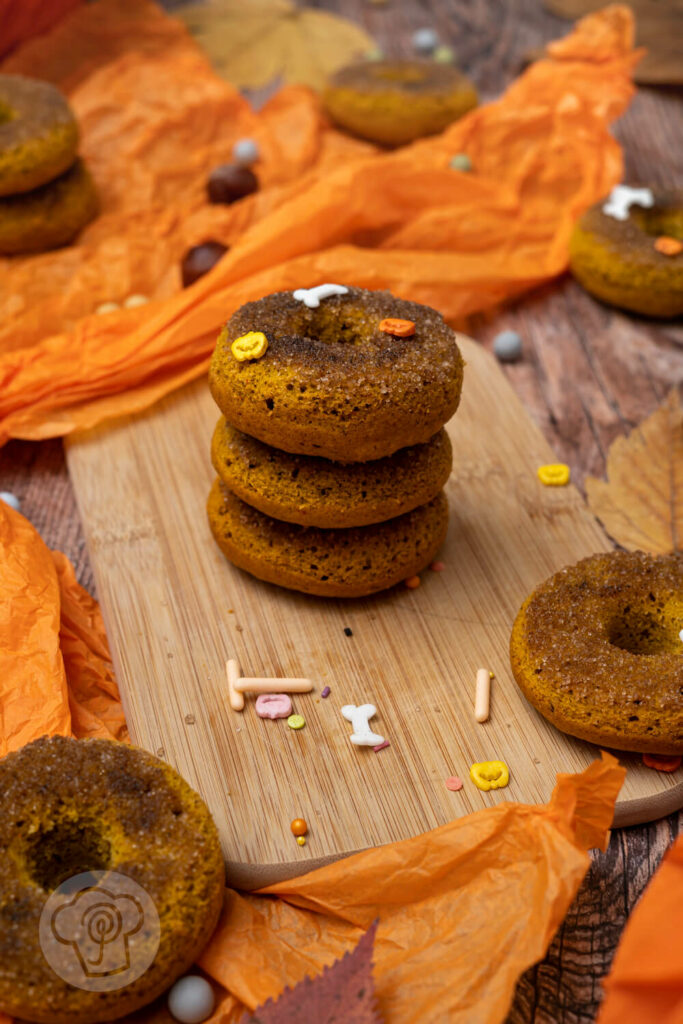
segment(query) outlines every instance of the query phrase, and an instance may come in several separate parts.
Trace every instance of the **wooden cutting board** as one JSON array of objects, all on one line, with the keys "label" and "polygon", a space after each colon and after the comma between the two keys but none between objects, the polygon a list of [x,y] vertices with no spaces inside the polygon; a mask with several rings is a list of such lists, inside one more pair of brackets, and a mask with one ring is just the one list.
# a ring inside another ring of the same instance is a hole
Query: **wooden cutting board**
[{"label": "wooden cutting board", "polygon": [[[214,545],[203,508],[213,476],[207,451],[218,412],[203,380],[190,385],[142,415],[126,418],[71,439],[67,459],[81,511],[130,731],[135,742],[171,762],[205,798],[219,827],[232,884],[247,888],[299,874],[330,859],[418,834],[466,813],[507,800],[535,803],[549,799],[557,772],[580,772],[599,754],[597,748],[560,733],[533,710],[516,687],[509,668],[508,643],[512,621],[525,595],[548,574],[610,544],[574,488],[544,488],[536,477],[537,466],[555,459],[537,427],[533,424],[493,358],[469,338],[460,339],[467,364],[462,405],[448,427],[455,453],[454,471],[447,488],[452,514],[442,573],[425,571],[420,589],[398,588],[371,598],[346,601],[312,598],[262,583],[231,566]],[[315,692],[294,697],[295,709],[307,719],[304,729],[292,731],[285,721],[259,720],[250,697],[242,714],[226,704],[225,663],[232,656],[249,676],[304,676],[314,680]],[[646,769],[637,755],[622,757],[629,771],[617,805],[615,825],[649,821],[683,806],[683,783],[673,776]],[[371,725],[392,744],[378,753],[351,745],[341,705],[374,703],[379,711]],[[505,759],[512,775],[508,789],[481,793],[467,778],[471,762]],[[474,678],[480,665],[494,670],[491,720],[480,726],[473,718]],[[303,816],[310,826],[307,846],[298,848],[289,828],[292,818]],[[443,782],[454,773],[466,780],[461,792],[449,792]],[[328,700],[319,696],[325,684],[332,688]]]}]

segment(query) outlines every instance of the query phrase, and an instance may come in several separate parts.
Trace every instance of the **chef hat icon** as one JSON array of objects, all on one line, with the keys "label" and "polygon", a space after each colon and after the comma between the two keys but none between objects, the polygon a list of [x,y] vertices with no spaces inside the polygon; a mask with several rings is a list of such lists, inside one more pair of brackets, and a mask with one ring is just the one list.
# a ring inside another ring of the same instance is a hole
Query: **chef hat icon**
[{"label": "chef hat icon", "polygon": [[80,890],[73,898],[59,906],[52,915],[51,928],[53,935],[63,944],[71,946],[83,972],[85,978],[107,977],[127,971],[131,966],[130,938],[142,929],[144,922],[143,908],[139,900],[129,893],[116,893],[102,887]]}]

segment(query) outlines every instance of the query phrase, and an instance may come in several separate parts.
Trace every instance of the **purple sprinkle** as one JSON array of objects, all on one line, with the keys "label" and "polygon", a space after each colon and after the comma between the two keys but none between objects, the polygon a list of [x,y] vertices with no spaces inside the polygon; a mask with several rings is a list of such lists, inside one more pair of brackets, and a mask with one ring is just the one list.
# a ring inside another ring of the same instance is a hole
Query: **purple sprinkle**
[{"label": "purple sprinkle", "polygon": [[386,740],[378,745],[373,747],[373,751],[376,753],[390,746],[390,741]]},{"label": "purple sprinkle", "polygon": [[325,686],[321,693],[321,697],[323,698],[327,698],[330,694],[331,690],[329,686]]}]

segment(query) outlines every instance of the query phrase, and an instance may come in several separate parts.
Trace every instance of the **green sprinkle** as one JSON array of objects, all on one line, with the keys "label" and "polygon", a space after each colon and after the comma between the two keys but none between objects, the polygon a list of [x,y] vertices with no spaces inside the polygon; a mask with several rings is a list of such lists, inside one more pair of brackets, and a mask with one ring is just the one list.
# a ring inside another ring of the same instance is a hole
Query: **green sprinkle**
[{"label": "green sprinkle", "polygon": [[295,730],[303,728],[306,724],[303,716],[298,714],[292,714],[287,718],[287,723],[290,728]]}]

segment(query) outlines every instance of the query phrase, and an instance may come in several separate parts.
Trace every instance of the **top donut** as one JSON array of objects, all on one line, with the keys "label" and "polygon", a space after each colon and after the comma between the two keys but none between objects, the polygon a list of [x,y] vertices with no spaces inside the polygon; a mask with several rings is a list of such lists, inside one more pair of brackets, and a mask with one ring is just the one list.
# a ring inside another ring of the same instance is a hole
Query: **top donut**
[{"label": "top donut", "polygon": [[[464,365],[454,334],[438,312],[426,306],[395,298],[391,293],[348,287],[344,292],[317,299],[316,290],[275,293],[240,307],[219,335],[209,374],[210,391],[227,420],[243,432],[277,448],[296,454],[315,455],[342,462],[361,462],[385,457],[404,447],[428,441],[458,408]],[[264,336],[267,342],[250,349],[252,339],[235,347],[240,359],[233,352],[233,343],[253,332]],[[413,330],[405,325],[387,324],[387,320],[408,321],[415,329],[408,337],[389,332]],[[254,359],[244,358],[244,352],[264,353]]]}]

